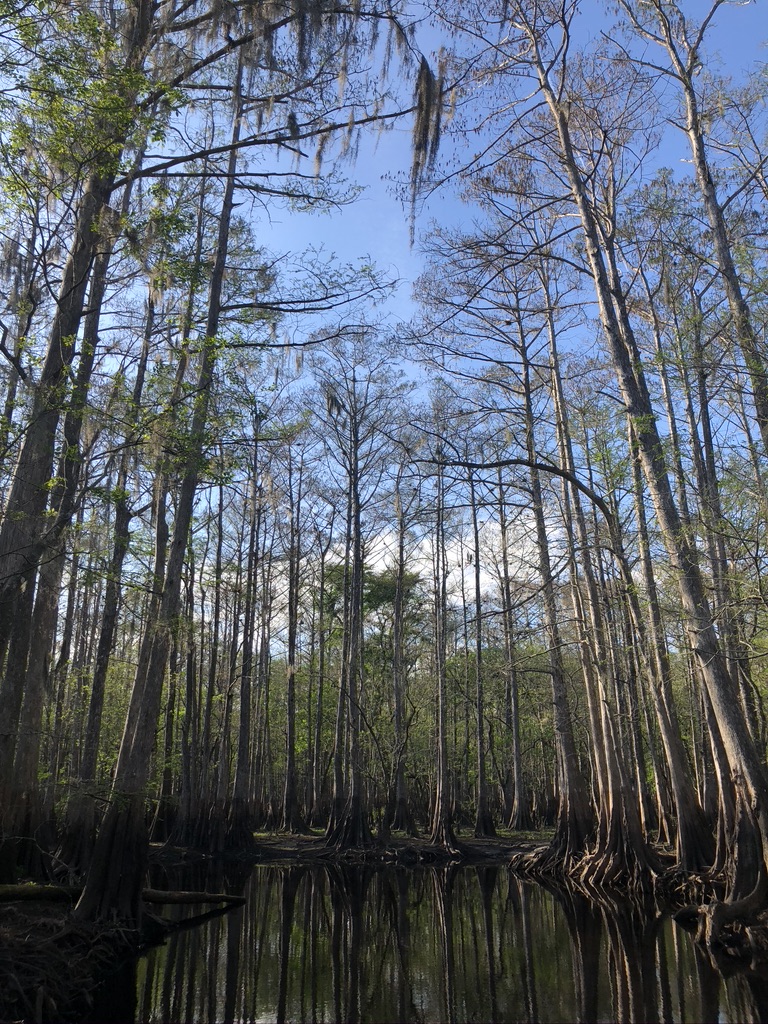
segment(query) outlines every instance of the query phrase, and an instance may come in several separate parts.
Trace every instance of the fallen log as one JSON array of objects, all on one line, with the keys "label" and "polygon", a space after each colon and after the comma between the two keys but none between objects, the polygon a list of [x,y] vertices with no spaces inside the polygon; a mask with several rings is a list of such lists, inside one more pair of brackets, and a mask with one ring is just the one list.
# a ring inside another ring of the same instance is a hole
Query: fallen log
[{"label": "fallen log", "polygon": [[[0,885],[0,902],[33,901],[72,901],[79,898],[83,887],[46,884],[23,883]],[[166,891],[146,888],[142,893],[142,898],[146,903],[161,904],[225,904],[229,906],[243,906],[246,901],[244,897],[221,893],[216,893],[181,891]]]},{"label": "fallen log", "polygon": [[43,901],[67,901],[77,899],[82,889],[78,887],[48,884],[23,883],[0,885],[0,902],[10,902],[38,900]]},{"label": "fallen log", "polygon": [[216,893],[181,891],[169,891],[150,889],[145,889],[142,893],[142,898],[146,903],[163,904],[211,904],[222,903],[232,906],[242,906],[247,902],[244,897],[221,893]]}]

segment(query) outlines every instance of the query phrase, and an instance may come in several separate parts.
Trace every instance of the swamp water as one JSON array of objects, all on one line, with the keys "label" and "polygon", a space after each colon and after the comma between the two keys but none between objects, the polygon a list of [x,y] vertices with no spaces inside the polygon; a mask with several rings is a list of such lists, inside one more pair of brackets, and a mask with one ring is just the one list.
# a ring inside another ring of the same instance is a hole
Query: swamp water
[{"label": "swamp water", "polygon": [[739,974],[723,979],[669,915],[653,916],[626,906],[603,906],[583,898],[554,893],[521,879],[505,867],[377,869],[330,866],[261,866],[254,869],[244,886],[246,906],[174,935],[111,981],[92,1020],[119,1022],[327,1022],[654,1021],[729,1022],[768,1021],[768,982]]}]

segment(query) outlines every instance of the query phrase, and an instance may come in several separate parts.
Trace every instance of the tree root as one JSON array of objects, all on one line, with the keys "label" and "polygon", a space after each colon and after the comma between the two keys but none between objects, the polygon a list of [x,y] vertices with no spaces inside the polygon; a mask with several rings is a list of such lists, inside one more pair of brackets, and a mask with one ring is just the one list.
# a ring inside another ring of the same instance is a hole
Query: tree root
[{"label": "tree root", "polygon": [[434,823],[429,842],[432,847],[446,854],[452,859],[462,859],[466,856],[467,848],[456,836],[452,822],[444,818]]},{"label": "tree root", "polygon": [[716,899],[697,907],[686,907],[676,917],[683,923],[696,924],[696,940],[708,953],[713,963],[717,964],[722,955],[752,961],[756,950],[756,936],[749,930],[766,911],[766,899],[768,895],[768,873],[763,859],[758,827],[754,813],[743,797],[739,803],[739,811],[736,829],[728,838],[730,850],[730,864],[726,879],[727,899]]},{"label": "tree root", "polygon": [[144,890],[142,896],[143,903],[158,905],[215,905],[214,909],[173,921],[144,912],[140,928],[122,927],[118,921],[109,924],[72,921],[69,909],[81,893],[80,887],[25,884],[0,887],[0,1020],[66,1021],[79,1019],[89,1011],[97,990],[116,965],[152,945],[161,943],[173,932],[188,929],[245,903],[245,898],[226,893]]},{"label": "tree root", "polygon": [[[674,916],[678,923],[696,930],[696,940],[707,952],[715,966],[720,966],[725,955],[731,963],[737,958],[748,963],[755,959],[760,944],[752,927],[765,915],[766,883],[762,873],[752,892],[744,898],[729,901],[717,900],[698,906],[687,905]],[[760,950],[760,958],[765,959],[765,950]]]},{"label": "tree root", "polygon": [[350,797],[341,812],[335,824],[329,827],[326,837],[326,844],[340,852],[351,850],[368,849],[378,845],[371,831],[360,800]]},{"label": "tree root", "polygon": [[63,912],[57,915],[49,910],[45,916],[25,917],[15,918],[16,908],[7,908],[4,914],[3,940],[0,944],[0,1020],[38,1020],[63,1021],[80,1019],[91,1007],[95,994],[105,976],[121,959],[134,953],[140,948],[140,938],[136,932],[113,927],[69,926]]}]

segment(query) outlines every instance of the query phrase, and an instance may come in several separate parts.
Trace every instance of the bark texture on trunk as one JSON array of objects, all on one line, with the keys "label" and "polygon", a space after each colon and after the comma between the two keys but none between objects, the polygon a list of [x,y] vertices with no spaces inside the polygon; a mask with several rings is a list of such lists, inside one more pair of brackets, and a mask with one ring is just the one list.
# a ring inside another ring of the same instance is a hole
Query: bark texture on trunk
[{"label": "bark texture on trunk", "polygon": [[728,674],[713,621],[696,553],[683,526],[672,493],[653,407],[643,373],[642,361],[621,291],[612,288],[607,262],[606,241],[590,202],[572,143],[566,104],[556,91],[534,32],[529,37],[542,96],[547,104],[558,140],[562,160],[583,229],[586,258],[593,279],[604,335],[609,348],[623,401],[637,438],[638,450],[672,568],[676,574],[690,646],[713,708],[729,764],[732,784],[739,806],[751,810],[740,817],[739,834],[753,829],[763,852],[753,876],[755,901],[761,893],[768,869],[768,794],[763,766],[749,734],[734,683]]},{"label": "bark texture on trunk", "polygon": [[190,425],[190,445],[181,476],[174,524],[155,622],[149,623],[142,644],[146,673],[137,671],[115,772],[109,808],[98,834],[92,865],[80,900],[74,912],[76,920],[91,920],[113,913],[132,925],[140,925],[141,909],[140,895],[147,852],[147,838],[144,809],[164,682],[175,624],[180,606],[181,584],[195,499],[203,456],[211,386],[216,357],[222,289],[234,199],[235,176],[242,107],[240,92],[242,64],[238,75],[227,181],[219,217],[217,247],[209,286],[206,334],[199,364],[196,401]]}]

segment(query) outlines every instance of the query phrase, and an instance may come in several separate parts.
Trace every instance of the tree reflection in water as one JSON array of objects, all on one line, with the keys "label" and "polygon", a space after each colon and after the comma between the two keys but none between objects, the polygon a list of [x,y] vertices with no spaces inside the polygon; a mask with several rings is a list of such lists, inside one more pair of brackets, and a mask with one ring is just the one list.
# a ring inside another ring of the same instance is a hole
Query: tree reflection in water
[{"label": "tree reflection in water", "polygon": [[390,869],[338,865],[256,868],[245,886],[248,905],[196,929],[180,932],[134,967],[135,999],[123,1001],[124,1017],[112,1015],[111,1020],[170,1021],[305,1021],[309,1022],[450,1021],[758,1021],[768,1019],[768,990],[766,981],[739,975],[724,980],[671,918],[652,910],[571,891],[551,891],[521,879],[505,867]]}]

